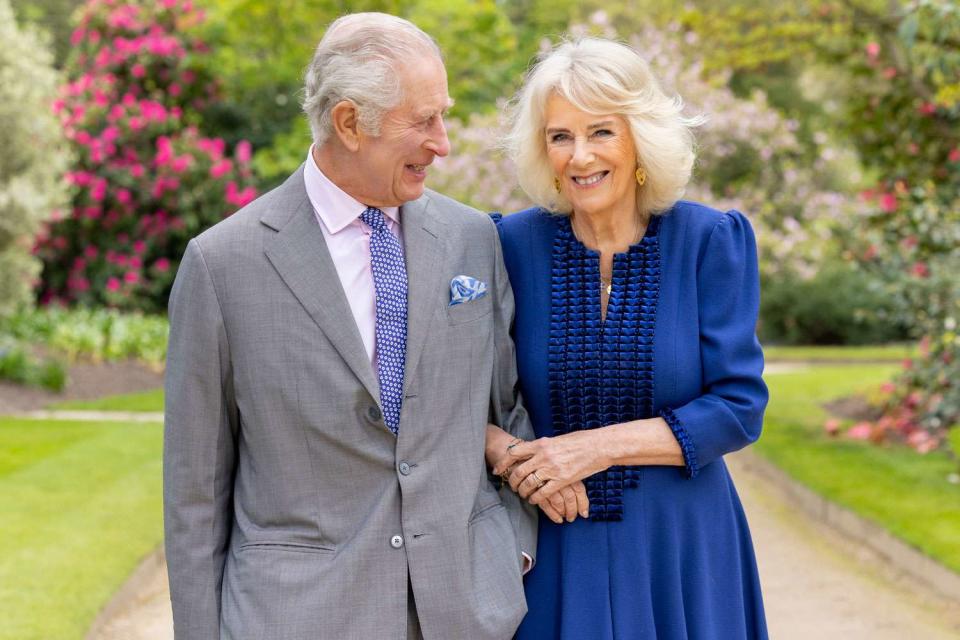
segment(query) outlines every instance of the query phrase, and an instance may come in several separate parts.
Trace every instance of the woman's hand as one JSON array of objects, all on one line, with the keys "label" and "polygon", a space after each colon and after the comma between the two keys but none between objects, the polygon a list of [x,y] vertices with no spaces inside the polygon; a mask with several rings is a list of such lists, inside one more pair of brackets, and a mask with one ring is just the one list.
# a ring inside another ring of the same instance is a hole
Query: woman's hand
[{"label": "woman's hand", "polygon": [[[580,482],[564,487],[539,505],[544,514],[554,522],[560,524],[565,520],[570,523],[579,515],[586,518],[589,514],[589,503],[584,485]],[[510,470],[520,463],[520,458],[513,455],[513,451],[524,442],[492,424],[487,424],[485,456],[488,464],[495,469],[504,468],[503,472],[494,472],[506,481]]]},{"label": "woman's hand", "polygon": [[522,497],[528,499],[531,504],[540,505],[545,501],[551,501],[554,496],[563,489],[609,467],[597,433],[590,431],[577,431],[571,433],[549,438],[543,438],[530,442],[520,442],[510,448],[509,455],[501,458],[495,466],[493,472],[500,475],[509,470],[509,481],[512,488]]}]

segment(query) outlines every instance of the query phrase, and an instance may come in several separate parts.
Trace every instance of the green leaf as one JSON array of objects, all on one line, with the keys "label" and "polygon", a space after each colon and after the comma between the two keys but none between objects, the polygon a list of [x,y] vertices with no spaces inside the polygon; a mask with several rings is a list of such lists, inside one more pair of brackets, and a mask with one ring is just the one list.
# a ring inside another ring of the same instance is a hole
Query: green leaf
[{"label": "green leaf", "polygon": [[914,13],[906,17],[901,23],[898,29],[898,35],[908,49],[912,48],[915,41],[918,29],[918,16]]}]

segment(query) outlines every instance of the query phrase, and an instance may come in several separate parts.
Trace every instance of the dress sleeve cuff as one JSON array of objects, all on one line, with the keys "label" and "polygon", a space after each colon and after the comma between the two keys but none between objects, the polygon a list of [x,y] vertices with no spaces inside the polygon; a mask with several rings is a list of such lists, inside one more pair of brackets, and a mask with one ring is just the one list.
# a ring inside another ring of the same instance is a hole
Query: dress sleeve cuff
[{"label": "dress sleeve cuff", "polygon": [[674,435],[681,448],[685,464],[684,472],[687,478],[693,478],[697,476],[699,472],[699,467],[697,461],[696,450],[693,442],[684,425],[670,408],[666,408],[660,411],[660,416],[666,421]]}]

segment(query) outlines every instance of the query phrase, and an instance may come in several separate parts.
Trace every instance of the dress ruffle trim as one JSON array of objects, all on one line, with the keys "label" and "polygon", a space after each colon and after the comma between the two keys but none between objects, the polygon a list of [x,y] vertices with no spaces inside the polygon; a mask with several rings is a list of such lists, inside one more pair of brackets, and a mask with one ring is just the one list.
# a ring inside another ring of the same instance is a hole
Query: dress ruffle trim
[{"label": "dress ruffle trim", "polygon": [[[583,429],[592,429],[633,420],[653,417],[653,341],[660,282],[659,217],[651,217],[645,237],[626,252],[614,255],[611,292],[605,322],[601,315],[599,254],[583,246],[573,234],[569,219],[561,220],[554,240],[551,282],[551,310],[548,349],[550,398],[553,432],[557,435]],[[623,517],[623,488],[637,488],[640,476],[638,467],[612,467],[585,480],[592,520],[618,521]]]},{"label": "dress ruffle trim", "polygon": [[681,421],[670,408],[666,408],[660,411],[660,416],[666,421],[679,444],[681,448],[685,464],[685,475],[689,478],[694,478],[698,475],[699,471],[695,446],[685,427]]}]

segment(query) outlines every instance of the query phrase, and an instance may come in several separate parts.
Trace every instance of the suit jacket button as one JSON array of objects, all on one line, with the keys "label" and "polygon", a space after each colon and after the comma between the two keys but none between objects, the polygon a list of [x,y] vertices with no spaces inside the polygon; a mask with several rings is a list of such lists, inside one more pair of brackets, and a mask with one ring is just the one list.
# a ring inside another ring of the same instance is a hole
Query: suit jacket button
[{"label": "suit jacket button", "polygon": [[411,466],[405,461],[400,463],[398,467],[399,471],[402,475],[408,475],[411,471]]},{"label": "suit jacket button", "polygon": [[394,535],[390,540],[390,545],[395,549],[400,549],[403,545],[403,537],[399,535]]},{"label": "suit jacket button", "polygon": [[374,422],[379,422],[382,418],[382,413],[378,407],[372,404],[367,411],[367,415],[370,420]]}]

